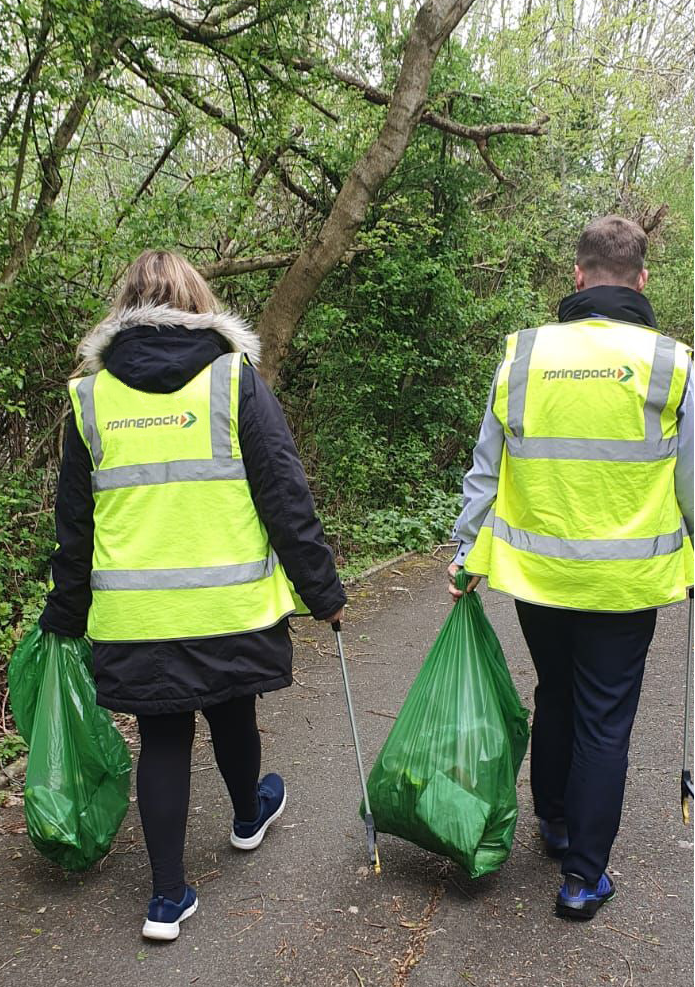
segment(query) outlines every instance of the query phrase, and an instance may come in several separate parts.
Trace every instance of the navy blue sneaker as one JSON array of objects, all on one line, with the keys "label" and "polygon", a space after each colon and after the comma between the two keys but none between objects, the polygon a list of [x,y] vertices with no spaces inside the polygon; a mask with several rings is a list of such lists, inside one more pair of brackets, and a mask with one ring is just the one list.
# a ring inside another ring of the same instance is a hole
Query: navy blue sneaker
[{"label": "navy blue sneaker", "polygon": [[258,794],[260,806],[259,816],[252,822],[242,822],[234,819],[230,840],[231,844],[236,848],[244,850],[251,850],[257,848],[261,843],[269,826],[282,815],[286,802],[286,792],[283,779],[277,774],[272,773],[264,776],[259,783]]},{"label": "navy blue sneaker", "polygon": [[556,914],[560,917],[583,920],[591,920],[602,905],[613,898],[616,893],[614,882],[608,874],[604,872],[595,888],[577,875],[569,874],[565,876],[565,881],[556,899]]},{"label": "navy blue sneaker", "polygon": [[548,855],[554,858],[562,858],[569,847],[569,841],[566,823],[562,820],[548,821],[539,817],[539,823],[540,835],[544,842],[546,851]]},{"label": "navy blue sneaker", "polygon": [[181,922],[194,914],[198,907],[197,893],[187,884],[184,895],[181,901],[177,903],[160,895],[152,898],[149,905],[147,918],[143,926],[142,935],[147,938],[155,940],[170,941],[174,940],[179,936]]}]

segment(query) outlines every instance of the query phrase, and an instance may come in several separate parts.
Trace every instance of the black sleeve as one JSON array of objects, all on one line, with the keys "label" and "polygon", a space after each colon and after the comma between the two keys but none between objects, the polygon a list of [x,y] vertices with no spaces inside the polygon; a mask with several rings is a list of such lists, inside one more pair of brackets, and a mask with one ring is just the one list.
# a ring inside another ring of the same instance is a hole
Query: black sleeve
[{"label": "black sleeve", "polygon": [[250,365],[244,364],[242,374],[239,426],[240,445],[255,506],[269,534],[270,541],[295,589],[316,619],[325,619],[340,609],[346,602],[346,597],[336,571],[332,551],[325,543],[323,530],[317,515],[304,470],[280,404],[262,379]]},{"label": "black sleeve", "polygon": [[94,530],[94,504],[91,487],[91,462],[89,454],[79,434],[73,413],[71,413],[66,432],[64,451],[58,482],[55,512],[57,547],[51,558],[52,577],[54,584],[38,622],[43,630],[70,637],[81,637],[86,633],[87,616],[92,596],[90,586]]}]

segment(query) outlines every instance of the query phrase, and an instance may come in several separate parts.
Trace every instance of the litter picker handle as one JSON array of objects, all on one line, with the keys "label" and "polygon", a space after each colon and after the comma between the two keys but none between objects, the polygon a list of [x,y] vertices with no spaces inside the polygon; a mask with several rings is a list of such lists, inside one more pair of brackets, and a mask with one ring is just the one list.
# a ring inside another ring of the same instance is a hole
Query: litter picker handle
[{"label": "litter picker handle", "polygon": [[354,712],[346,664],[343,650],[340,620],[335,620],[331,625],[336,635],[337,648],[340,661],[352,734],[365,809],[365,823],[368,852],[376,874],[381,872],[379,853],[376,843],[376,831],[372,814],[364,771],[361,751]]},{"label": "litter picker handle", "polygon": [[363,766],[361,749],[358,736],[350,687],[342,642],[340,621],[335,621],[332,625],[335,632],[343,679],[350,722],[355,749],[357,764],[366,812],[370,813],[369,800]]},{"label": "litter picker handle", "polygon": [[693,617],[694,587],[688,589],[689,604],[686,662],[686,680],[683,737],[683,759],[681,777],[681,805],[684,824],[688,824],[690,815],[689,808],[689,798],[693,797],[693,783],[691,773],[687,766],[689,755],[689,719],[692,700],[692,674],[693,652]]}]

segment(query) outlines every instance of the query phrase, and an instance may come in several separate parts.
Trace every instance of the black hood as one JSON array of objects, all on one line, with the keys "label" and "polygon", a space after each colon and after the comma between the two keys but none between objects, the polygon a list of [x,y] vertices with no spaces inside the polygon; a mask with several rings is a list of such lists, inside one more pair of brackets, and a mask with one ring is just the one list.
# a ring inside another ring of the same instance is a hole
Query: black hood
[{"label": "black hood", "polygon": [[129,387],[151,393],[171,393],[181,388],[209,364],[231,348],[225,339],[212,329],[191,329],[184,326],[143,326],[125,329],[116,335],[103,356],[104,365],[107,370]]},{"label": "black hood", "polygon": [[644,295],[629,287],[602,285],[583,290],[563,298],[559,306],[559,318],[562,323],[594,317],[601,317],[623,322],[640,324],[656,329],[656,319],[650,303]]}]

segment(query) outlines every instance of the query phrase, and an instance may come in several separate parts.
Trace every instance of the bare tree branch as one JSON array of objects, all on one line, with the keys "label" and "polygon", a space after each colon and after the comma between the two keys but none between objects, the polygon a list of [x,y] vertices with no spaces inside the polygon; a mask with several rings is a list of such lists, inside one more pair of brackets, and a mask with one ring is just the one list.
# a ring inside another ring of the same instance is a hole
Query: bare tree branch
[{"label": "bare tree branch", "polygon": [[115,226],[119,227],[132,208],[147,190],[156,176],[180,142],[184,139],[188,131],[188,126],[185,121],[180,121],[169,141],[127,205],[116,217]]},{"label": "bare tree branch", "polygon": [[234,276],[264,270],[289,266],[299,257],[299,250],[288,253],[280,254],[269,254],[251,258],[240,259],[232,258],[224,258],[206,265],[198,267],[199,272],[207,279],[212,279],[225,276]]},{"label": "bare tree branch", "polygon": [[[340,119],[338,115],[321,104],[303,89],[295,86],[291,86],[292,92],[298,96],[333,122],[338,123]],[[265,64],[261,64],[260,68],[267,76],[280,84],[283,88],[287,86],[287,81],[277,74],[275,71]]]},{"label": "bare tree branch", "polygon": [[[148,21],[166,21],[172,24],[181,39],[195,43],[210,44],[227,40],[267,21],[276,15],[286,4],[282,3],[268,4],[261,14],[259,4],[252,2],[239,2],[221,10],[211,17],[197,21],[188,20],[169,8],[150,11],[142,8],[143,18]],[[259,11],[255,17],[241,24],[223,26],[224,23],[230,21],[250,8],[255,8]]]},{"label": "bare tree branch", "polygon": [[282,185],[289,191],[316,212],[325,214],[327,211],[325,206],[321,204],[317,198],[293,180],[288,171],[283,165],[277,164],[273,169],[277,174]]},{"label": "bare tree branch", "polygon": [[641,218],[640,223],[645,233],[648,235],[658,229],[669,211],[669,204],[665,203],[658,207],[652,215],[646,214]]},{"label": "bare tree branch", "polygon": [[304,145],[292,140],[288,147],[298,156],[301,157],[315,166],[329,181],[336,191],[340,191],[342,184],[342,179],[339,173],[334,169],[319,155]]},{"label": "bare tree branch", "polygon": [[[487,139],[492,136],[508,133],[524,135],[540,135],[545,132],[543,128],[550,118],[546,115],[541,115],[535,123],[507,122],[470,126],[459,123],[445,116],[426,109],[421,115],[419,122],[458,137],[476,142]],[[377,105],[388,106],[392,98],[388,92],[373,86],[342,70],[305,57],[292,57],[288,61],[291,66],[302,72],[323,71],[337,81],[360,92],[367,102]]]},{"label": "bare tree branch", "polygon": [[489,169],[501,184],[506,184],[515,188],[515,183],[505,177],[493,160],[489,151],[487,139],[476,140],[476,145],[483,160]]},{"label": "bare tree branch", "polygon": [[167,86],[193,106],[219,123],[233,134],[241,141],[247,138],[246,132],[237,122],[218,106],[199,93],[196,88],[185,77],[165,72],[157,68],[152,61],[130,43],[125,61],[129,68],[133,68],[141,79],[161,97],[162,92],[166,92]]},{"label": "bare tree branch", "polygon": [[[294,263],[300,255],[299,250],[286,253],[268,254],[250,258],[223,258],[205,265],[198,266],[198,270],[204,278],[211,280],[220,277],[231,277],[264,270],[287,267]],[[338,263],[351,263],[357,255],[367,252],[368,247],[357,246],[348,250],[339,258]]]}]

